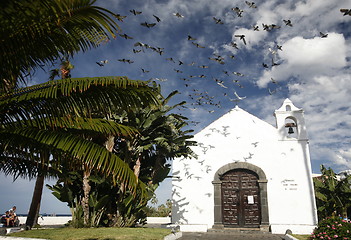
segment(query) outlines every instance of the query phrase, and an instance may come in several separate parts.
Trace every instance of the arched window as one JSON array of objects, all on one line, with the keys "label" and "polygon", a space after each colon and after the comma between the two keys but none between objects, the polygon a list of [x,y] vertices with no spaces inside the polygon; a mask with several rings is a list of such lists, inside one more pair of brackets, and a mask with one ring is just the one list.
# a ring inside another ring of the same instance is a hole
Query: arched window
[{"label": "arched window", "polygon": [[291,106],[290,105],[286,105],[286,111],[291,111]]}]

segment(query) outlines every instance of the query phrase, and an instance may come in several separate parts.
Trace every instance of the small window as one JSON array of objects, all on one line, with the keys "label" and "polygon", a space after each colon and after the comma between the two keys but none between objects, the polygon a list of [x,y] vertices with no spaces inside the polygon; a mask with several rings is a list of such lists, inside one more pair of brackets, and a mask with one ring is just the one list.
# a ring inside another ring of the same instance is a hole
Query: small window
[{"label": "small window", "polygon": [[290,105],[286,105],[286,111],[291,111],[291,106]]}]

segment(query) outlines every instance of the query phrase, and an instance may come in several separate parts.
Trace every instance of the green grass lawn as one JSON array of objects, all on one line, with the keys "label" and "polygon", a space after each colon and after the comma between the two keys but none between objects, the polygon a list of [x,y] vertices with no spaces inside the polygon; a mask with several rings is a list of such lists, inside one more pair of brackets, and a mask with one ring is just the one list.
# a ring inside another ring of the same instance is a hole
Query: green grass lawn
[{"label": "green grass lawn", "polygon": [[292,236],[300,240],[308,240],[308,239],[310,235],[300,235],[292,234]]},{"label": "green grass lawn", "polygon": [[151,240],[161,240],[167,235],[171,233],[170,229],[152,228],[82,228],[80,229],[70,228],[66,228],[44,229],[34,229],[30,231],[23,231],[10,234],[7,236],[17,237],[40,238],[54,240],[110,240],[121,239],[130,240],[134,239]]}]

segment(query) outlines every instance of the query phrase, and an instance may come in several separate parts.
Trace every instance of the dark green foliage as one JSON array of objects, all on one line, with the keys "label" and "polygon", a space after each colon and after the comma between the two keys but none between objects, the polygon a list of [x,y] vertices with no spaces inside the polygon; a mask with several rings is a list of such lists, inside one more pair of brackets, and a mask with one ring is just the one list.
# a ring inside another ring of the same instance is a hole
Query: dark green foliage
[{"label": "dark green foliage", "polygon": [[[146,106],[143,108],[136,108],[122,111],[121,114],[115,114],[113,117],[118,124],[121,124],[137,130],[136,134],[115,136],[113,154],[123,159],[130,168],[134,170],[134,174],[139,177],[139,181],[145,183],[147,195],[143,197],[139,190],[134,194],[126,190],[123,182],[117,182],[117,184],[113,184],[113,179],[109,177],[105,177],[93,170],[89,178],[91,190],[90,191],[89,203],[97,203],[95,204],[89,204],[90,220],[89,226],[108,226],[129,227],[145,223],[146,217],[146,203],[154,196],[154,192],[160,183],[168,176],[170,169],[170,162],[173,158],[183,156],[193,156],[190,146],[195,143],[189,140],[192,136],[187,134],[191,131],[183,131],[182,129],[186,124],[186,118],[182,116],[170,113],[171,109],[179,105],[171,106],[166,105],[167,101],[177,92],[173,92],[168,98],[159,101],[163,104],[156,106]],[[55,186],[50,188],[58,193],[53,194],[62,201],[67,202],[71,209],[74,217],[72,221],[73,226],[80,226],[81,212],[79,204],[84,195],[82,189],[83,182],[77,179],[84,177],[78,170],[69,174],[61,177]],[[95,137],[94,141],[104,145],[104,139],[96,139]]]},{"label": "dark green foliage", "polygon": [[112,178],[97,175],[93,175],[89,178],[91,190],[89,196],[89,209],[90,221],[88,225],[84,225],[83,218],[83,211],[80,203],[84,195],[82,188],[82,173],[76,172],[71,172],[64,178],[60,178],[55,185],[51,186],[47,185],[48,188],[53,191],[53,195],[61,201],[67,203],[71,210],[72,216],[71,226],[78,228],[83,227],[111,226],[124,227],[130,227],[135,226],[137,222],[143,223],[146,219],[146,215],[142,209],[146,206],[146,202],[139,192],[135,196],[129,192],[124,193],[121,189],[120,184],[113,185]]},{"label": "dark green foliage", "polygon": [[317,178],[313,178],[314,184],[315,192],[317,208],[318,212],[318,217],[320,220],[330,216],[341,216],[346,217],[346,212],[347,208],[351,206],[351,176],[348,176],[343,179],[338,179],[334,171],[330,168],[325,168],[322,164],[321,166],[322,176]]},{"label": "dark green foliage", "polygon": [[309,239],[311,240],[324,239],[351,239],[351,223],[345,220],[343,220],[339,217],[329,217],[320,221],[317,227],[312,234]]}]

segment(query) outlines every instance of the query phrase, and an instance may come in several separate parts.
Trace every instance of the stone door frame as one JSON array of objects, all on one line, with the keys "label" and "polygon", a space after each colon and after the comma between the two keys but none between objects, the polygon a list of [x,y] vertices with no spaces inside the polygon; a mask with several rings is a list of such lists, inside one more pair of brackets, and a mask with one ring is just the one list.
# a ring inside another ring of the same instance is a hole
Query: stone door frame
[{"label": "stone door frame", "polygon": [[224,228],[222,216],[222,207],[221,176],[227,172],[232,170],[239,169],[247,169],[252,171],[256,173],[259,177],[258,181],[260,193],[261,215],[261,222],[260,227],[261,231],[269,231],[269,215],[268,210],[267,187],[267,183],[268,181],[265,174],[262,169],[252,164],[244,162],[239,162],[237,163],[230,163],[225,165],[218,169],[214,176],[214,179],[212,183],[214,187],[214,223],[213,228]]}]

